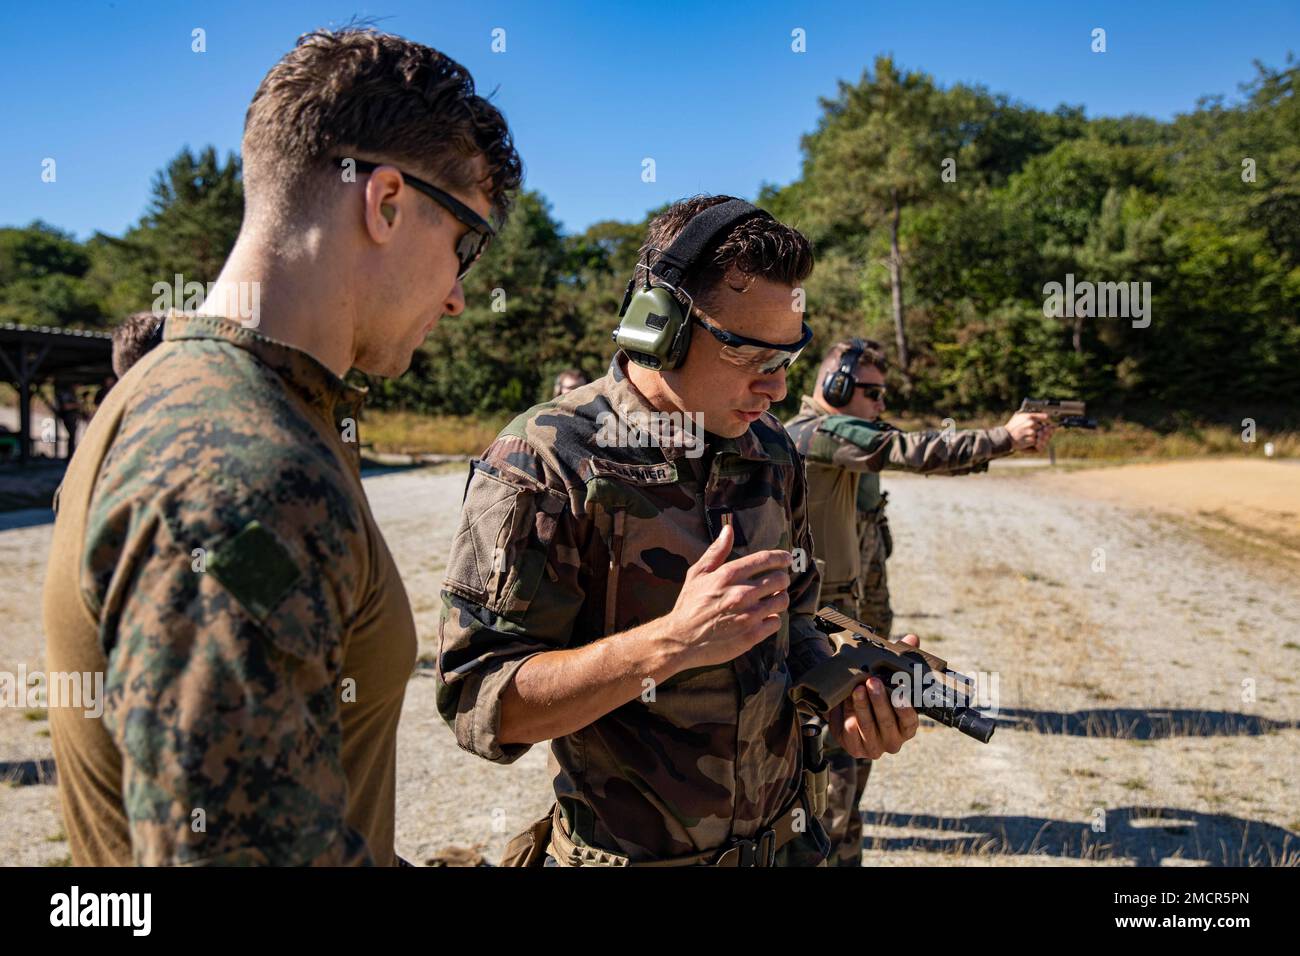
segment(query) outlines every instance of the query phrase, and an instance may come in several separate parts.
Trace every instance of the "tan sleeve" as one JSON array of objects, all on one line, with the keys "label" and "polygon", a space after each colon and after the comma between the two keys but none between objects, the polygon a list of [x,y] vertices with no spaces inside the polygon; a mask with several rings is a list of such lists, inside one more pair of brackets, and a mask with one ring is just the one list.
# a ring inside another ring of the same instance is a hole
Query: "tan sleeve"
[{"label": "tan sleeve", "polygon": [[1006,428],[1000,426],[992,430],[930,431],[911,433],[895,432],[890,440],[886,467],[923,474],[963,474],[978,470],[987,470],[987,463],[993,459],[1010,454],[1013,450],[1012,438]]}]

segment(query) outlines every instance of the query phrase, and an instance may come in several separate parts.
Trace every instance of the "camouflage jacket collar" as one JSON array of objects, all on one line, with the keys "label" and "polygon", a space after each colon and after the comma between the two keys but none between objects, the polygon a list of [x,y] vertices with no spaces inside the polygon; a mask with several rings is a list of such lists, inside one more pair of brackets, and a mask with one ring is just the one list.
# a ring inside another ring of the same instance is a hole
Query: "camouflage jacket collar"
[{"label": "camouflage jacket collar", "polygon": [[[745,460],[765,462],[775,460],[767,446],[758,438],[752,426],[737,438],[727,438],[703,432],[702,425],[697,426],[698,419],[688,424],[681,420],[679,415],[667,415],[654,408],[628,377],[626,369],[629,359],[624,351],[620,350],[614,354],[607,375],[609,384],[605,391],[611,407],[628,428],[643,427],[652,415],[659,415],[659,444],[667,461],[672,462],[685,457],[692,447],[691,442],[701,434],[705,435],[708,449],[716,455],[734,454]],[[683,425],[692,430],[693,434],[682,434]],[[765,423],[770,414],[758,421]]]},{"label": "camouflage jacket collar", "polygon": [[827,412],[818,405],[812,396],[806,395],[802,395],[801,399],[799,411],[796,418],[821,418],[831,414]]},{"label": "camouflage jacket collar", "polygon": [[223,341],[247,351],[276,372],[284,381],[301,394],[310,406],[320,409],[329,421],[336,423],[345,418],[357,416],[368,390],[351,386],[309,353],[295,347],[268,337],[230,320],[214,316],[184,314],[173,311],[168,314],[164,331],[164,341],[205,339]]},{"label": "camouflage jacket collar", "polygon": [[854,418],[841,411],[828,411],[816,402],[812,396],[802,395],[799,412],[789,420],[786,427],[811,420],[819,420],[837,416],[844,418],[851,418],[855,421],[865,421],[873,428],[883,431],[894,431],[898,428],[881,419],[867,420]]}]

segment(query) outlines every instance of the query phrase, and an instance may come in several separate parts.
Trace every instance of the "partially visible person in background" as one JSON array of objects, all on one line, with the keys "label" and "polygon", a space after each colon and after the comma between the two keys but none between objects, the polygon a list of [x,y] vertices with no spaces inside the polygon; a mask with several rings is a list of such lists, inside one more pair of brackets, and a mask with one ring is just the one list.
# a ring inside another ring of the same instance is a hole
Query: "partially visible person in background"
[{"label": "partially visible person in background", "polygon": [[[57,381],[54,383],[55,401],[55,413],[67,433],[67,457],[71,457],[75,450],[79,425],[84,415],[80,397],[73,384]],[[54,455],[57,457],[57,447]]]},{"label": "partially visible person in background", "polygon": [[[121,379],[138,360],[162,341],[164,316],[145,311],[129,315],[112,333],[112,365],[117,379]],[[97,407],[110,386],[106,383],[104,390],[96,396]]]},{"label": "partially visible person in background", "polygon": [[115,375],[106,375],[102,380],[101,386],[96,391],[93,397],[93,402],[94,408],[91,413],[92,415],[103,404],[112,388],[115,386],[118,377]]},{"label": "partially visible person in background", "polygon": [[556,376],[553,392],[553,398],[557,398],[579,387],[588,384],[588,380],[582,371],[575,369],[567,369]]},{"label": "partially visible person in background", "polygon": [[21,447],[18,434],[8,427],[0,423],[0,462],[19,459]]}]

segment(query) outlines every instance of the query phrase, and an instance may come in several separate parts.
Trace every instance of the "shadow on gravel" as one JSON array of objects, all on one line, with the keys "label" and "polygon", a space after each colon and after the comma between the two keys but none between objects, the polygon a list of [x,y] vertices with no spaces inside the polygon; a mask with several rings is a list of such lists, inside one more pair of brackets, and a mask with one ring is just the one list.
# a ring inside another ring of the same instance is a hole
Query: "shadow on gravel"
[{"label": "shadow on gravel", "polygon": [[55,761],[51,759],[8,762],[0,761],[0,783],[18,786],[40,785],[41,784],[52,785],[56,783],[56,774]]},{"label": "shadow on gravel", "polygon": [[[1108,809],[1098,820],[1106,829],[1096,833],[1092,824],[1027,816],[981,816],[951,817],[863,812],[864,825],[880,829],[862,841],[865,850],[904,851],[909,850],[969,855],[1036,855],[1087,860],[1132,862],[1140,866],[1159,866],[1165,861],[1221,866],[1300,866],[1300,836],[1282,827],[1227,815],[1209,814],[1167,807],[1135,806]],[[884,829],[940,831],[939,835],[894,836],[880,833]]]},{"label": "shadow on gravel", "polygon": [[52,509],[48,507],[38,507],[4,512],[0,512],[0,531],[6,531],[52,523],[55,517]]},{"label": "shadow on gravel", "polygon": [[1180,710],[1104,709],[1058,712],[1018,709],[999,709],[996,718],[998,728],[1059,735],[1145,740],[1179,737],[1254,736],[1285,730],[1300,728],[1300,721],[1281,721],[1256,715],[1220,711]]},{"label": "shadow on gravel", "polygon": [[50,510],[55,491],[63,479],[67,464],[66,460],[56,460],[37,458],[24,466],[10,462],[0,463],[0,512],[10,512],[24,510]]},{"label": "shadow on gravel", "polygon": [[363,454],[360,467],[362,478],[427,469],[446,469],[457,470],[461,468],[467,469],[472,456],[468,455],[430,453],[413,456],[390,455],[382,459]]},{"label": "shadow on gravel", "polygon": [[379,463],[368,459],[363,459],[360,468],[360,473],[363,478],[375,477],[390,474],[402,473],[430,467],[422,463],[400,464]]}]

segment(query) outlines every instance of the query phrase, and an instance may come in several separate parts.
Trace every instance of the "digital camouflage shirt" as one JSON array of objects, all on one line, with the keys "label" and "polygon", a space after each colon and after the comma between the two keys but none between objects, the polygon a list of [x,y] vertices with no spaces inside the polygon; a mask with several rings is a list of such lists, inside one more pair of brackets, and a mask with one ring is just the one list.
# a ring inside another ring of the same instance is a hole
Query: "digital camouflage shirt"
[{"label": "digital camouflage shirt", "polygon": [[60,495],[44,598],[48,669],[105,674],[103,719],[78,708],[50,707],[52,739],[72,859],[77,865],[233,863],[302,864],[394,863],[395,742],[398,717],[416,653],[415,627],[402,583],[368,506],[360,481],[355,419],[362,395],[309,355],[223,319],[174,315],[167,319],[164,341],[135,364],[109,394],[70,464]]},{"label": "digital camouflage shirt", "polygon": [[879,473],[886,468],[917,473],[955,475],[987,470],[989,460],[1012,453],[1012,438],[1004,426],[988,430],[904,432],[887,423],[826,412],[808,396],[802,396],[800,412],[785,425],[806,464],[809,489],[809,512],[818,559],[825,561],[823,592],[828,601],[857,581],[862,567],[856,529],[856,513],[860,506],[859,479],[872,482],[874,493],[866,498],[879,503]]},{"label": "digital camouflage shirt", "polygon": [[[695,449],[609,440],[620,432],[616,422],[636,424],[653,410],[626,376],[626,356],[618,352],[606,376],[517,417],[470,468],[462,515],[447,566],[437,668],[439,710],[463,748],[494,762],[512,763],[529,747],[499,742],[502,696],[519,667],[534,654],[584,645],[660,617],[672,610],[686,574],[727,521],[736,532],[732,559],[767,549],[811,551],[804,475],[788,437],[776,419],[767,414],[736,440],[710,436],[704,457]],[[793,577],[779,632],[729,663],[683,671],[575,733],[552,741],[550,764],[560,812],[574,841],[644,861],[704,852],[755,834],[774,821],[796,796],[803,766],[798,721],[788,694],[794,677],[831,653],[830,643],[811,625],[819,591],[815,565],[806,558]],[[810,832],[782,848],[777,863],[817,863],[826,853],[822,834]],[[667,428],[659,445],[672,446],[676,430]]]}]

